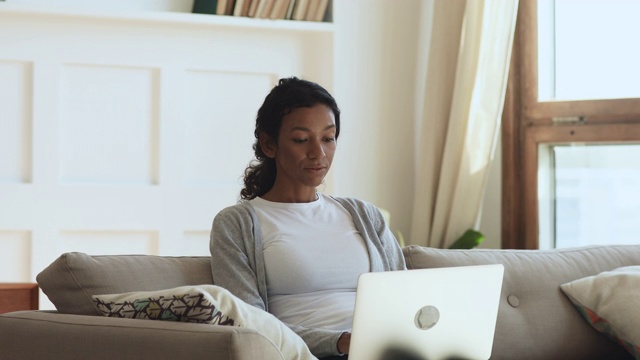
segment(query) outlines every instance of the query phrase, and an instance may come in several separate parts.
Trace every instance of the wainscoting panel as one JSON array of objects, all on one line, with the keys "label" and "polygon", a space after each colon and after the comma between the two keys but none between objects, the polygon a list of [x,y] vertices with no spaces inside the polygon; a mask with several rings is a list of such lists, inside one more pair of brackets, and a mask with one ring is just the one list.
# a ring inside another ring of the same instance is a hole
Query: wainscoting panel
[{"label": "wainscoting panel", "polygon": [[60,169],[61,183],[68,184],[139,184],[152,185],[158,183],[158,84],[159,78],[157,69],[124,67],[118,66],[96,66],[80,64],[66,64],[61,68],[60,115]]},{"label": "wainscoting panel", "polygon": [[0,183],[29,183],[31,179],[31,126],[32,66],[31,62],[5,61],[0,60]]},{"label": "wainscoting panel", "polygon": [[[251,74],[198,70],[187,70],[186,75],[187,94],[185,108],[187,112],[186,123],[184,174],[184,185],[212,186],[217,185],[230,185],[237,187],[246,165],[253,155],[252,147],[254,139],[249,135],[253,132],[257,110],[276,79],[275,74]],[[229,151],[229,144],[233,145],[239,151]],[[214,161],[221,158],[225,161]]]},{"label": "wainscoting panel", "polygon": [[[32,278],[31,269],[31,235],[29,231],[0,231],[0,258],[0,283],[5,282],[30,282]],[[22,259],[22,261],[15,261],[16,258]]]},{"label": "wainscoting panel", "polygon": [[72,252],[81,252],[93,255],[145,254],[158,254],[158,233],[153,231],[146,232],[142,231],[61,231],[59,238],[59,253]]},{"label": "wainscoting panel", "polygon": [[210,254],[209,248],[210,232],[208,231],[185,231],[183,239],[184,239],[179,251],[175,255],[190,256],[209,256]]}]

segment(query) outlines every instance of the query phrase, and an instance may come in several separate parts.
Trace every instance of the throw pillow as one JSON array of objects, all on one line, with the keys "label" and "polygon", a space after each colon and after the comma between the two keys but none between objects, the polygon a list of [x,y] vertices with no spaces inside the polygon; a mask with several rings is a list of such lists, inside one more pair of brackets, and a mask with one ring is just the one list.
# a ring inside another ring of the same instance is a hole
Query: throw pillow
[{"label": "throw pillow", "polygon": [[577,308],[580,313],[595,329],[611,338],[619,343],[637,359],[640,359],[640,304],[638,300],[640,285],[640,266],[628,266],[609,271],[603,272],[597,275],[580,279],[560,285],[562,290]]},{"label": "throw pillow", "polygon": [[175,321],[217,324],[222,325],[234,325],[234,319],[224,315],[215,305],[206,291],[198,286],[185,286],[172,289],[144,292],[135,292],[120,294],[95,295],[91,296],[98,311],[105,316],[110,317]]},{"label": "throw pillow", "polygon": [[105,316],[143,319],[177,321],[192,322],[243,327],[254,330],[269,340],[282,354],[284,359],[310,360],[315,359],[302,339],[273,315],[265,311],[245,303],[225,289],[214,285],[201,285],[197,286],[184,286],[171,289],[157,291],[135,292],[116,294],[95,295],[91,297],[99,312]]}]

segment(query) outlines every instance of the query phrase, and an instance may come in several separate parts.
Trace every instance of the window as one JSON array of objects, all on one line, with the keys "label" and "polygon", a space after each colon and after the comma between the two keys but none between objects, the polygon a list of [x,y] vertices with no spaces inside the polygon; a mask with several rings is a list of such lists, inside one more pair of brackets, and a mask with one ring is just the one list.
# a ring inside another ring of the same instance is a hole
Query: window
[{"label": "window", "polygon": [[[632,17],[640,11],[640,2],[631,0],[539,0],[520,2],[519,15],[503,121],[502,147],[503,151],[503,248],[546,248],[618,243],[627,243],[639,229],[640,213],[633,205],[640,203],[639,186],[639,180],[640,130],[640,51],[634,44],[640,27]],[[604,229],[609,230],[607,236],[599,236]]]},{"label": "window", "polygon": [[640,11],[640,0],[539,0],[537,8],[538,37],[537,46],[538,50],[539,88],[538,96],[540,100],[572,100],[629,98],[640,97],[640,68],[640,48],[634,44],[640,31],[640,23],[636,20]]},{"label": "window", "polygon": [[638,243],[637,234],[640,234],[640,167],[640,145],[620,144],[568,144],[557,145],[543,144],[538,147],[538,192],[549,196],[539,196],[540,248],[559,248],[603,244],[629,244]]}]

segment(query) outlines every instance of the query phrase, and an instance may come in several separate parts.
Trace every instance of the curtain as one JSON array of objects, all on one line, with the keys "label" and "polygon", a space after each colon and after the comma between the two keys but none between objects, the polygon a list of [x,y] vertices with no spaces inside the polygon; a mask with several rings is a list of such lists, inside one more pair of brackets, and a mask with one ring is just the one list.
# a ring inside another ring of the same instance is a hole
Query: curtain
[{"label": "curtain", "polygon": [[477,227],[490,166],[500,131],[500,122],[505,94],[518,6],[518,0],[434,0],[431,16],[430,45],[426,59],[425,84],[423,91],[422,109],[417,124],[417,136],[416,173],[411,231],[408,243],[445,249],[468,229]]}]

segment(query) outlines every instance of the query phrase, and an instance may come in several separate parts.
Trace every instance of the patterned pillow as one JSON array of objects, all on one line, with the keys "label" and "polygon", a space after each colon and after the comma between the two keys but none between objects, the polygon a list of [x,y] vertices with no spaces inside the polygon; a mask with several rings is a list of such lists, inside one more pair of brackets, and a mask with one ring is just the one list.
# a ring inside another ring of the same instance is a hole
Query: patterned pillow
[{"label": "patterned pillow", "polygon": [[640,266],[628,266],[605,272],[561,285],[561,289],[569,298],[584,318],[597,330],[620,344],[637,359],[640,359],[640,302],[638,301],[640,285]]},{"label": "patterned pillow", "polygon": [[214,285],[202,285],[198,286],[184,286],[166,290],[99,295],[91,296],[99,312],[105,316],[144,319],[192,322],[243,327],[256,331],[270,341],[282,354],[284,359],[307,360],[317,359],[311,353],[303,340],[294,332],[273,315],[265,311],[244,302],[225,289]]},{"label": "patterned pillow", "polygon": [[200,287],[194,286],[185,286],[172,289],[147,292],[135,292],[131,293],[98,295],[92,296],[95,305],[99,312],[105,316],[111,317],[174,321],[204,323],[223,325],[234,325],[234,320],[225,315],[216,307],[208,293]]}]

